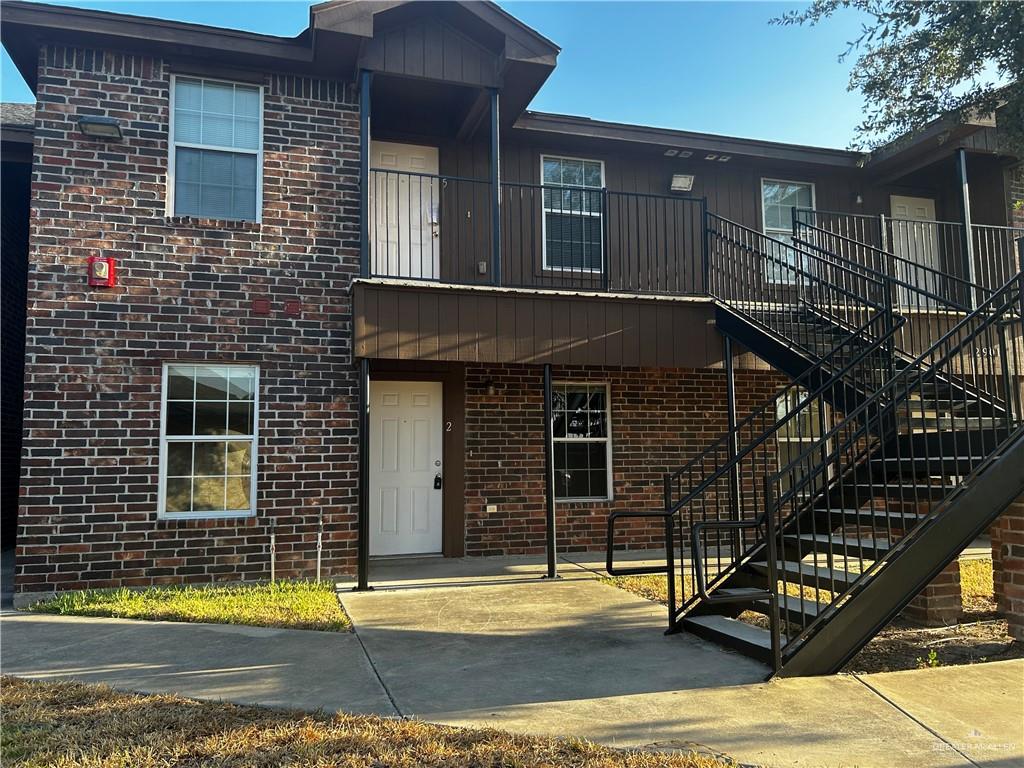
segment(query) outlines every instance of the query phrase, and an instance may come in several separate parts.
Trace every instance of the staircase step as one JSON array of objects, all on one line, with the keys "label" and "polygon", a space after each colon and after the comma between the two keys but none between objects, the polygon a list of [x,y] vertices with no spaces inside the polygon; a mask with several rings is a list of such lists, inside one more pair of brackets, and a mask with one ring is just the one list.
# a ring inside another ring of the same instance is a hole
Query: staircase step
[{"label": "staircase step", "polygon": [[703,615],[701,616],[689,616],[683,619],[683,628],[699,637],[719,644],[764,662],[771,662],[771,637],[769,632],[729,617],[718,615]]},{"label": "staircase step", "polygon": [[[779,610],[782,620],[804,627],[811,623],[828,606],[824,603],[819,603],[811,599],[797,597],[790,595],[779,595]],[[750,605],[749,610],[764,615],[769,615],[770,603],[766,600],[757,600]]]},{"label": "staircase step", "polygon": [[[790,584],[799,585],[829,591],[836,590],[841,591],[852,585],[859,575],[836,568],[830,569],[812,564],[792,561],[778,561],[776,568],[778,577]],[[768,576],[768,562],[763,562],[751,563],[749,567],[757,573],[764,576]]]},{"label": "staircase step", "polygon": [[851,484],[842,489],[845,498],[866,503],[873,498],[884,498],[896,501],[935,501],[944,498],[957,484],[952,482],[927,484],[923,483],[914,484],[910,483],[904,484],[881,482],[875,483],[861,483]]},{"label": "staircase step", "polygon": [[792,542],[802,556],[818,553],[829,552],[833,554],[846,555],[859,558],[874,559],[888,551],[892,546],[892,542],[886,539],[857,538],[831,534],[801,534],[784,536],[787,541]]},{"label": "staircase step", "polygon": [[877,477],[899,476],[904,477],[943,476],[964,475],[969,474],[986,455],[970,455],[965,452],[958,456],[911,457],[907,456],[878,458],[871,458],[870,464]]}]

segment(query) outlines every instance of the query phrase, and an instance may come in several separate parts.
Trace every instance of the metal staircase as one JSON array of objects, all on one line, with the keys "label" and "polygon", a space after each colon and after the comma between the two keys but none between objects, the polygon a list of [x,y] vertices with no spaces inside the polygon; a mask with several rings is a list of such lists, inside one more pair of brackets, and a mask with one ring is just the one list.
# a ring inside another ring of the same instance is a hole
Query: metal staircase
[{"label": "metal staircase", "polygon": [[[779,243],[751,229],[707,213],[705,261],[709,290],[716,299],[719,330],[789,376],[793,382],[683,467],[664,476],[664,509],[616,512],[609,516],[607,566],[610,574],[665,573],[669,581],[668,632],[685,630],[765,661],[779,677],[837,672],[1024,490],[1024,404],[1018,378],[1024,370],[1024,271],[994,291],[938,274],[867,245],[795,219],[792,243]],[[647,568],[616,568],[613,562],[617,524],[630,518],[660,518],[665,524],[666,564]],[[683,596],[676,599],[677,579],[682,581]]]}]

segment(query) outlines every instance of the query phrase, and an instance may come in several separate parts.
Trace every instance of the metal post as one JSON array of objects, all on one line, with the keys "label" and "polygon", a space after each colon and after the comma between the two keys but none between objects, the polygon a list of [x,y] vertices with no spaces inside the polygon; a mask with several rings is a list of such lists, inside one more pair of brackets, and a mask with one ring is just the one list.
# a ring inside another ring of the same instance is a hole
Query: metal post
[{"label": "metal post", "polygon": [[359,469],[358,488],[357,549],[357,592],[370,589],[368,582],[369,556],[369,466],[370,462],[369,451],[369,385],[369,360],[363,357],[359,362],[359,387],[358,441],[359,447],[358,465]]},{"label": "metal post", "polygon": [[545,471],[546,479],[545,486],[546,508],[547,544],[547,573],[546,578],[557,579],[556,548],[556,527],[554,481],[554,463],[552,434],[553,424],[552,401],[553,390],[551,365],[545,363],[543,377],[545,430],[544,428],[545,450]]},{"label": "metal post", "polygon": [[[881,252],[880,256],[880,260],[885,259],[885,254],[887,254],[889,245],[888,240],[887,223],[885,214],[879,214],[879,247]],[[879,263],[879,271],[886,273],[889,269],[894,268],[894,264],[885,264]],[[890,276],[895,278],[899,276],[892,274]]]},{"label": "metal post", "polygon": [[501,285],[502,280],[501,271],[501,225],[500,206],[501,200],[500,177],[500,162],[499,91],[493,87],[490,91],[490,164],[492,192],[492,269],[493,281],[495,285]]},{"label": "metal post", "polygon": [[360,259],[360,276],[365,278],[370,276],[369,251],[369,203],[370,183],[369,164],[370,166],[371,92],[372,73],[363,69],[360,73]]},{"label": "metal post", "polygon": [[[732,339],[724,335],[724,359],[726,378],[727,416],[728,422],[729,438],[727,442],[728,456],[730,463],[735,459],[739,452],[738,436],[736,432],[737,419],[733,353]],[[740,481],[738,464],[732,463],[729,475],[730,507],[731,520],[742,520],[742,514],[740,508]],[[732,535],[733,556],[738,557],[741,552],[740,545],[740,532],[736,529]]]},{"label": "metal post", "polygon": [[671,474],[665,473],[663,480],[663,497],[666,516],[664,520],[665,530],[666,564],[667,577],[668,627],[666,634],[677,632],[676,619],[677,613],[675,560],[674,543],[674,516],[672,512],[672,491]]},{"label": "metal post", "polygon": [[270,580],[272,584],[276,581],[276,519],[271,519],[270,524]]},{"label": "metal post", "polygon": [[[966,159],[966,150],[962,147],[957,150],[956,159],[957,172],[961,198],[961,208],[963,220],[963,244],[966,263],[966,279],[971,285],[976,284],[973,243]],[[974,295],[973,289],[969,289],[971,293],[968,300],[972,309],[978,307],[978,297]]]},{"label": "metal post", "polygon": [[321,580],[323,538],[324,527],[323,520],[323,510],[321,509],[318,516],[318,528],[316,550],[316,581],[318,584]]},{"label": "metal post", "polygon": [[712,294],[710,282],[709,269],[708,206],[707,198],[705,195],[701,200],[700,211],[701,209],[701,247],[702,271],[704,286],[704,293],[710,295]]}]

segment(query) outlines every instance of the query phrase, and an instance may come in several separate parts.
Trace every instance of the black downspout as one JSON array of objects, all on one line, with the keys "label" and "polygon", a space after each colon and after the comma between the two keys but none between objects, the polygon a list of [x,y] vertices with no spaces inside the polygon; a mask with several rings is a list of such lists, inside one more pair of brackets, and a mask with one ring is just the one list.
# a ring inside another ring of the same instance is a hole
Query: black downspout
[{"label": "black downspout", "polygon": [[500,178],[500,161],[499,92],[495,87],[489,90],[490,100],[490,169],[492,192],[492,276],[494,285],[502,285],[501,244],[501,226],[500,203],[501,199]]},{"label": "black downspout", "polygon": [[369,167],[370,163],[371,97],[372,72],[363,69],[360,73],[360,259],[360,277],[366,278],[370,276],[369,251],[369,202],[370,180]]},{"label": "black downspout", "polygon": [[368,583],[369,557],[369,468],[370,464],[369,449],[369,358],[361,358],[359,364],[358,404],[359,408],[358,421],[358,444],[359,448],[358,463],[359,470],[358,491],[357,544],[357,581],[356,592],[372,589]]},{"label": "black downspout", "polygon": [[545,426],[544,430],[545,444],[545,473],[546,477],[545,486],[546,508],[547,548],[547,578],[553,579],[557,577],[556,552],[556,531],[554,481],[554,465],[552,431],[553,420],[552,407],[552,370],[550,364],[545,364],[543,377]]},{"label": "black downspout", "polygon": [[[957,149],[956,160],[958,182],[960,189],[960,197],[963,226],[963,248],[966,261],[966,279],[971,285],[976,284],[973,242],[966,159],[966,151],[963,147]],[[974,294],[973,289],[969,289],[972,294],[966,298],[972,309],[978,307],[978,298]]]}]

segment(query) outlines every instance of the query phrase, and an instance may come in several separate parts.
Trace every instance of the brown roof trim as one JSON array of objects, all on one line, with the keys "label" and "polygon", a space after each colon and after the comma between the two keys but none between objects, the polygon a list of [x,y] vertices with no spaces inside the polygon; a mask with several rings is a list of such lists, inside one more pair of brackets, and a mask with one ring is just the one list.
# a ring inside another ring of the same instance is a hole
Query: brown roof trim
[{"label": "brown roof trim", "polygon": [[659,145],[668,148],[684,148],[784,161],[801,162],[853,168],[861,162],[862,153],[852,151],[767,141],[596,120],[585,117],[529,111],[523,114],[515,124],[515,128],[530,131],[566,134],[601,139]]},{"label": "brown roof trim", "polygon": [[140,16],[15,0],[7,0],[3,6],[3,23],[0,34],[17,67],[30,86],[34,86],[36,71],[35,51],[44,36],[48,39],[63,39],[85,45],[111,45],[130,50],[171,51],[215,58],[230,58],[283,63],[291,67],[309,65],[314,57],[307,32],[290,38]]}]

